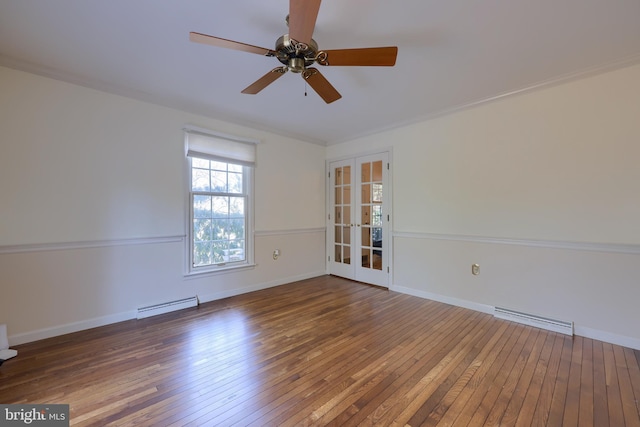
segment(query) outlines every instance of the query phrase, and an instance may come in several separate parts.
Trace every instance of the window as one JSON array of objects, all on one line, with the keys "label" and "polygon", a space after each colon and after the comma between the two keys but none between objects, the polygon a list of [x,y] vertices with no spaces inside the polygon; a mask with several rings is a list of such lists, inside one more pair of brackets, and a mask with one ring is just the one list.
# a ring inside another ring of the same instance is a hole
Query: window
[{"label": "window", "polygon": [[189,245],[188,273],[197,273],[250,265],[253,259],[252,222],[252,170],[255,163],[255,143],[233,139],[227,137],[190,128],[186,130],[187,157],[189,162]]}]

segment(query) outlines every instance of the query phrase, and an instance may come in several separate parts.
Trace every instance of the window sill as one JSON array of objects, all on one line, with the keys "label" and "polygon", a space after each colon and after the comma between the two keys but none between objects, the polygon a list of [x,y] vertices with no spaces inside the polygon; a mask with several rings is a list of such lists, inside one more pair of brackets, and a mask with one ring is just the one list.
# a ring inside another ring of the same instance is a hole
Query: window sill
[{"label": "window sill", "polygon": [[240,264],[242,265],[237,265],[225,267],[221,267],[213,269],[209,269],[201,271],[191,271],[184,274],[184,279],[195,279],[205,277],[231,273],[255,268],[256,264]]}]

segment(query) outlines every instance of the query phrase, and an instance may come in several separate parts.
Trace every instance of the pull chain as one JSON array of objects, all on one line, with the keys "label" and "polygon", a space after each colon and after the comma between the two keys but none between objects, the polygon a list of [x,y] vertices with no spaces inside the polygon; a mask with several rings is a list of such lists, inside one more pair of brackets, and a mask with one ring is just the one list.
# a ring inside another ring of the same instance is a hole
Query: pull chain
[{"label": "pull chain", "polygon": [[307,94],[307,84],[305,79],[305,88],[304,95],[306,98]]}]

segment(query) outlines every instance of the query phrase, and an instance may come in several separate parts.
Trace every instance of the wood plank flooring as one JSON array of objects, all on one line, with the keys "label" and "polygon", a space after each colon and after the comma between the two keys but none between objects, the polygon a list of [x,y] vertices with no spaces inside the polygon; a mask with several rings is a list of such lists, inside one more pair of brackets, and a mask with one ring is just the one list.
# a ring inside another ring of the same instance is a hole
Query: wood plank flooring
[{"label": "wood plank flooring", "polygon": [[574,338],[493,318],[488,315],[329,276],[325,276],[208,303],[195,308],[141,320],[133,320],[18,346],[19,356],[0,367],[0,403],[70,403],[71,425],[84,426],[233,426],[375,425],[388,426],[640,426],[640,351],[579,337]]}]

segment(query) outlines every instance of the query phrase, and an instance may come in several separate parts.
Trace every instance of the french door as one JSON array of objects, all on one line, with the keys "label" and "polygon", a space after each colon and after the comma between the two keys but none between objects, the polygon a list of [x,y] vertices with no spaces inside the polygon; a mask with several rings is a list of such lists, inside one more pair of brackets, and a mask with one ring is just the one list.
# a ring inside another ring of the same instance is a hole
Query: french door
[{"label": "french door", "polygon": [[388,153],[380,153],[329,163],[329,176],[330,210],[328,217],[328,250],[329,270],[331,274],[385,287],[389,287],[389,216],[388,207],[390,203],[388,177],[389,172]]}]

